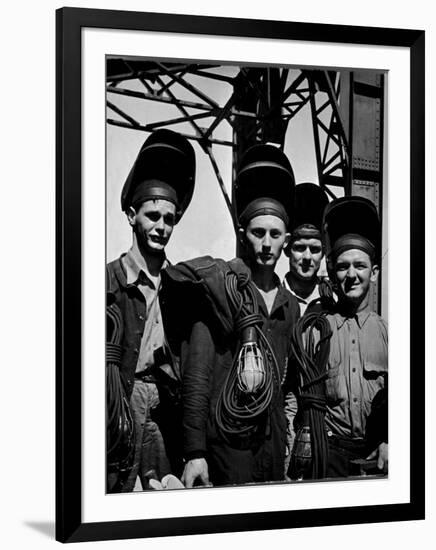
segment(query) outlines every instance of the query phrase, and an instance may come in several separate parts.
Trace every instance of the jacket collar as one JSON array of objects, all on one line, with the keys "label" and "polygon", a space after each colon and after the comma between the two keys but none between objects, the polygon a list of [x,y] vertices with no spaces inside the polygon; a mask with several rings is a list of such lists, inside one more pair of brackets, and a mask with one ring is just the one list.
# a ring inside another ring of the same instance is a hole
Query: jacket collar
[{"label": "jacket collar", "polygon": [[[137,282],[141,284],[147,284],[153,288],[156,288],[150,277],[150,275],[146,266],[142,267],[136,262],[134,257],[130,256],[131,249],[126,253],[122,254],[114,264],[114,273],[118,283],[121,287],[126,288],[132,286],[136,286]],[[162,268],[163,269],[170,265],[167,259],[165,258]],[[108,292],[114,292],[109,281],[109,283]]]},{"label": "jacket collar", "polygon": [[267,308],[261,293],[256,287],[258,294],[258,299],[259,307],[266,318],[267,317],[272,317],[276,310],[282,307],[286,307],[290,300],[290,296],[288,291],[284,287],[281,283],[277,275],[274,273],[274,281],[277,287],[277,293],[275,297],[273,305],[270,314],[268,314]]},{"label": "jacket collar", "polygon": [[152,279],[157,280],[151,277],[145,261],[140,253],[132,247],[124,256],[122,259],[122,263],[126,274],[127,285],[142,284],[147,285],[154,289],[155,285]]}]

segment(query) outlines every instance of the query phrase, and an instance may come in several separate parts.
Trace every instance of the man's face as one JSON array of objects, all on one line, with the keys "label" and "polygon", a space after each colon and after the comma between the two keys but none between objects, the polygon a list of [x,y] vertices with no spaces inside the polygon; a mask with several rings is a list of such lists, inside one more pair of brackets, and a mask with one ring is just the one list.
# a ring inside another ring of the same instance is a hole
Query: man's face
[{"label": "man's face", "polygon": [[379,269],[377,265],[373,265],[369,255],[364,251],[357,249],[350,249],[339,255],[334,264],[334,271],[338,288],[338,295],[340,299],[344,299],[353,303],[360,303],[365,299],[368,294],[371,282],[375,282],[377,280]]},{"label": "man's face", "polygon": [[302,280],[307,281],[314,279],[317,275],[323,255],[321,240],[314,238],[300,238],[302,239],[295,240],[290,247],[289,254],[289,263],[290,271],[297,277]]},{"label": "man's face", "polygon": [[151,254],[157,254],[162,253],[173,231],[176,215],[176,208],[174,204],[166,200],[157,199],[145,201],[136,212],[132,206],[128,213],[129,222],[134,229],[140,248]]},{"label": "man's face", "polygon": [[250,220],[245,230],[241,230],[243,242],[249,259],[259,266],[270,266],[274,267],[279,258],[284,245],[289,241],[289,233],[287,233],[284,221],[276,216],[270,215],[261,215]]}]

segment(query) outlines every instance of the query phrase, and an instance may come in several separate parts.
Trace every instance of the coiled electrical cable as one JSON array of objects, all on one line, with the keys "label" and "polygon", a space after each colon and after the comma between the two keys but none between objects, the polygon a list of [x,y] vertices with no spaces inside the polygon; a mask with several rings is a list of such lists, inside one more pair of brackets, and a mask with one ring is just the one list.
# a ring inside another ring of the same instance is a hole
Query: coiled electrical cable
[{"label": "coiled electrical cable", "polygon": [[311,478],[318,479],[326,477],[328,456],[328,443],[324,420],[326,409],[326,403],[324,381],[327,376],[327,365],[330,349],[330,340],[332,333],[328,319],[323,313],[308,313],[298,320],[294,330],[291,344],[294,357],[298,364],[301,381],[300,394],[301,404],[310,428],[311,459]]},{"label": "coiled electrical cable", "polygon": [[330,279],[326,277],[321,277],[318,286],[319,294],[320,296],[319,301],[321,304],[323,310],[327,311],[332,310],[335,306],[335,298],[333,285]]},{"label": "coiled electrical cable", "polygon": [[[222,388],[217,402],[215,415],[217,424],[222,434],[226,438],[236,435],[250,434],[257,427],[259,418],[273,404],[281,383],[280,378],[280,371],[272,347],[261,329],[262,318],[259,312],[258,302],[254,285],[247,274],[237,275],[233,272],[229,272],[225,279],[225,288],[233,316],[235,330],[239,337],[238,343],[231,368]],[[238,356],[242,347],[241,336],[243,331],[250,327],[254,327],[257,338],[257,342],[260,352],[263,356],[264,374],[262,382],[254,393],[243,393],[238,378]]]},{"label": "coiled electrical cable", "polygon": [[133,455],[134,445],[134,427],[129,405],[120,375],[121,352],[122,348],[120,344],[123,332],[123,322],[120,309],[116,304],[112,304],[106,308],[107,317],[108,339],[106,346],[106,385],[107,405],[106,409],[107,441],[107,455],[108,465],[121,470],[128,468]]}]

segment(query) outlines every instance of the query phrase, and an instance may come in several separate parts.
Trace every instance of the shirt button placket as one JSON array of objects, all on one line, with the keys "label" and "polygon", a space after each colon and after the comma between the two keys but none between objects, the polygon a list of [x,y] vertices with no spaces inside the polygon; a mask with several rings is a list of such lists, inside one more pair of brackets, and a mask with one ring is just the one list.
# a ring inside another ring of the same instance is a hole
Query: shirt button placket
[{"label": "shirt button placket", "polygon": [[360,395],[359,384],[359,375],[357,372],[357,368],[360,364],[359,346],[357,340],[356,328],[350,320],[349,326],[350,330],[350,381],[351,383],[350,410],[352,425],[352,429],[353,435],[358,435],[360,432],[360,411],[358,395]]}]

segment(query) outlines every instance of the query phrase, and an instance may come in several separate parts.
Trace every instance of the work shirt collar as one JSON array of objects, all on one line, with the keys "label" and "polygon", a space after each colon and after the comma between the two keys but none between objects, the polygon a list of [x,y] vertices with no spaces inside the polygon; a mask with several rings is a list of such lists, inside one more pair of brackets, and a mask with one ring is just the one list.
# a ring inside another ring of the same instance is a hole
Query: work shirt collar
[{"label": "work shirt collar", "polygon": [[366,311],[358,312],[354,316],[350,317],[351,316],[346,316],[339,311],[335,316],[336,324],[338,329],[341,329],[345,322],[349,319],[355,319],[358,326],[362,329],[370,315],[371,315],[371,311],[367,310]]},{"label": "work shirt collar", "polygon": [[[136,285],[140,284],[149,286],[154,290],[159,286],[160,276],[156,278],[151,275],[144,259],[138,250],[132,247],[122,258],[122,262],[126,272],[126,277],[127,285]],[[168,264],[166,257],[161,268],[164,269]]]},{"label": "work shirt collar", "polygon": [[301,304],[307,305],[316,299],[320,298],[319,290],[319,286],[318,286],[320,282],[319,278],[316,278],[316,282],[313,290],[311,294],[304,298],[298,295],[291,286],[287,274],[285,276],[282,283],[285,289],[289,291],[296,297],[297,301]]}]

